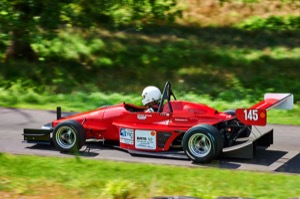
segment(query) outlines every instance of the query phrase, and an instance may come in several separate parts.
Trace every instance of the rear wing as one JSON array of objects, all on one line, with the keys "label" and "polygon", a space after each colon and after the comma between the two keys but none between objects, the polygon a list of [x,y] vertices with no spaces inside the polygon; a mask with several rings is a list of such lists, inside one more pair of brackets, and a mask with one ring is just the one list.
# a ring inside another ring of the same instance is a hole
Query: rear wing
[{"label": "rear wing", "polygon": [[293,94],[289,93],[266,93],[264,96],[264,100],[256,104],[251,107],[246,109],[242,109],[242,108],[236,110],[236,115],[237,119],[238,119],[245,124],[250,125],[252,125],[265,126],[267,121],[267,111],[273,108],[289,110],[293,108],[294,98]]}]

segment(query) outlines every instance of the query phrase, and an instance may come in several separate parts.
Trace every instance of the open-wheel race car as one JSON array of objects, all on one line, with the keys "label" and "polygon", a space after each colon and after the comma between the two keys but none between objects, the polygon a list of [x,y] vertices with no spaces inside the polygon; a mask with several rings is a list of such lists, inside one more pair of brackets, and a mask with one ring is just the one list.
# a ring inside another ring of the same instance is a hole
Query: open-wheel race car
[{"label": "open-wheel race car", "polygon": [[203,104],[177,100],[171,88],[171,84],[166,82],[157,111],[155,112],[145,112],[145,107],[125,103],[125,102],[115,105],[101,107],[95,110],[62,117],[60,108],[57,109],[57,119],[45,125],[40,129],[24,129],[24,140],[31,143],[53,143],[58,150],[64,152],[79,150],[90,139],[103,141],[105,143],[114,143],[120,148],[127,151],[132,154],[151,155],[170,157],[177,154],[182,154],[197,163],[204,163],[216,158],[222,154],[226,154],[231,157],[239,157],[252,158],[257,146],[270,146],[273,142],[273,130],[266,132],[253,133],[254,126],[262,126],[266,125],[267,115],[267,111],[272,108],[292,109],[293,103],[293,95],[288,93],[272,93],[266,94],[263,100],[249,108],[239,108],[235,110],[230,110],[222,112]]}]

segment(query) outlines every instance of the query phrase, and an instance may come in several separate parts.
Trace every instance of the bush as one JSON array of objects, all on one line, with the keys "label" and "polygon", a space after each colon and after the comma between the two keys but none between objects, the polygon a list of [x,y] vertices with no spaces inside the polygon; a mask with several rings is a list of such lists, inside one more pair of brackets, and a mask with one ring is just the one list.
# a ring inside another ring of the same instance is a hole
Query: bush
[{"label": "bush", "polygon": [[127,180],[122,179],[118,179],[116,180],[112,180],[107,182],[104,189],[103,195],[107,198],[107,197],[113,199],[126,199],[135,198],[134,195],[136,187],[137,186],[133,183]]},{"label": "bush", "polygon": [[278,30],[282,31],[291,30],[299,30],[300,28],[300,16],[271,16],[266,18],[262,18],[258,16],[254,16],[235,26],[242,29],[251,30],[265,29],[272,30]]}]

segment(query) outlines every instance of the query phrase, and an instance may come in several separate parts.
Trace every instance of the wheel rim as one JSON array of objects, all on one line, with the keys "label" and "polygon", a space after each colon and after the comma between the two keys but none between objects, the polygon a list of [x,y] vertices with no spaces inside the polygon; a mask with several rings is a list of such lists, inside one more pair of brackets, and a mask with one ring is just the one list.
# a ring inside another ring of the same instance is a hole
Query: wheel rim
[{"label": "wheel rim", "polygon": [[62,127],[57,130],[56,137],[55,137],[57,142],[59,146],[65,149],[69,149],[71,148],[75,145],[77,138],[76,140],[76,135],[75,131],[71,127],[65,126],[63,127]]},{"label": "wheel rim", "polygon": [[212,147],[211,142],[208,136],[202,133],[197,133],[193,135],[192,135],[189,140],[188,145],[189,150],[194,156],[199,157],[204,157],[210,153]]}]

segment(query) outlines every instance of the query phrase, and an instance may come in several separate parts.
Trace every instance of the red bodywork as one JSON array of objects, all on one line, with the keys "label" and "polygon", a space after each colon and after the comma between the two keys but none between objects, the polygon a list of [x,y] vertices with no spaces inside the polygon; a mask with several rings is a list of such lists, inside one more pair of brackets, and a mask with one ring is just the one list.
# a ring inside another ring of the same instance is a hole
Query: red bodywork
[{"label": "red bodywork", "polygon": [[[252,130],[252,125],[265,125],[267,120],[267,111],[272,108],[291,109],[293,105],[293,95],[289,93],[266,93],[263,100],[249,108],[224,111],[220,112],[206,105],[190,102],[177,100],[171,88],[171,84],[167,82],[164,88],[157,110],[154,112],[145,112],[145,107],[137,106],[130,104],[123,103],[110,106],[102,107],[92,111],[73,115],[67,117],[61,118],[61,108],[57,108],[57,119],[52,122],[45,125],[40,129],[24,129],[24,140],[33,143],[53,143],[60,151],[67,152],[80,149],[84,145],[86,140],[93,139],[102,141],[110,144],[117,145],[131,153],[135,153],[161,152],[181,150],[191,159],[195,162],[206,162],[217,157],[222,153],[232,157],[245,157],[252,158],[255,150],[255,146],[270,146],[273,142],[273,131],[269,131],[258,135],[251,136]],[[174,100],[170,100],[172,96]]]},{"label": "red bodywork", "polygon": [[109,140],[119,142],[121,148],[134,150],[157,151],[167,151],[176,138],[177,138],[193,126],[200,124],[208,124],[213,125],[233,118],[233,116],[218,111],[203,104],[199,104],[183,101],[175,100],[170,102],[173,112],[170,111],[168,104],[164,105],[162,112],[145,113],[143,107],[123,103],[116,105],[103,107],[96,110],[71,116],[57,120],[52,123],[53,129],[59,123],[66,120],[75,120],[82,124],[86,133],[86,139]]}]

